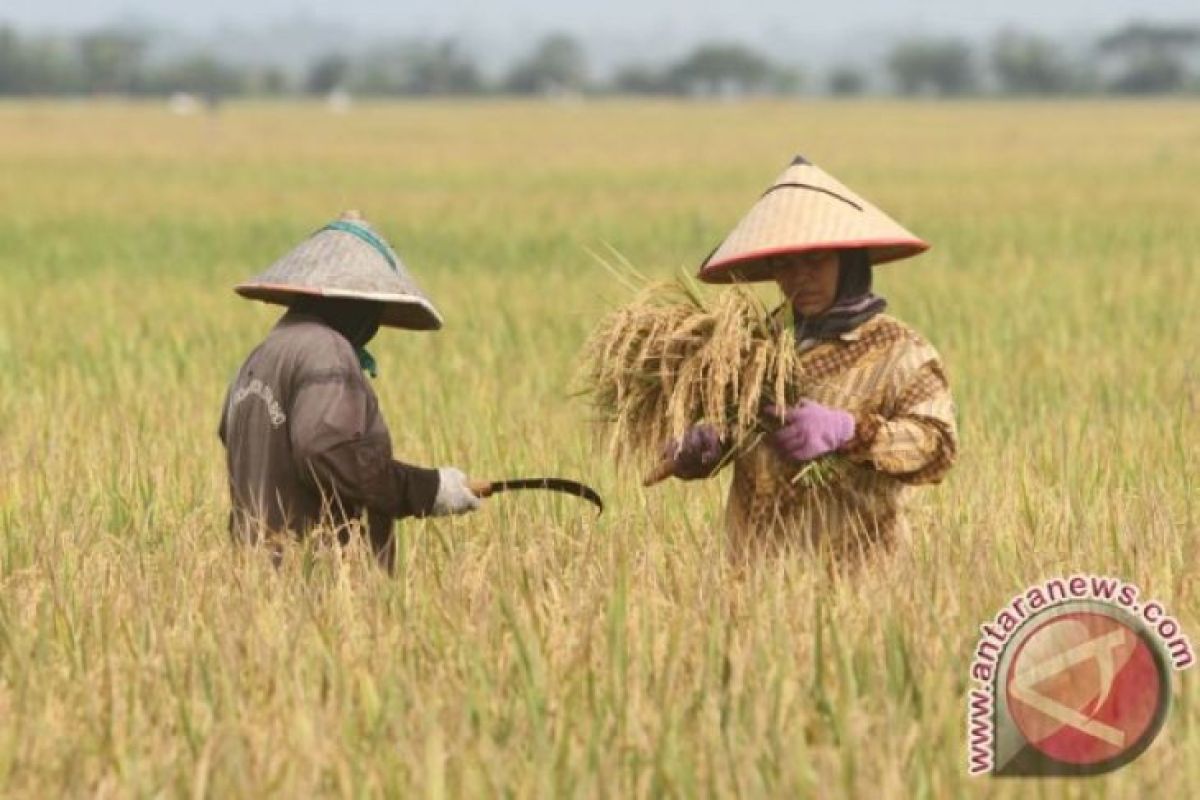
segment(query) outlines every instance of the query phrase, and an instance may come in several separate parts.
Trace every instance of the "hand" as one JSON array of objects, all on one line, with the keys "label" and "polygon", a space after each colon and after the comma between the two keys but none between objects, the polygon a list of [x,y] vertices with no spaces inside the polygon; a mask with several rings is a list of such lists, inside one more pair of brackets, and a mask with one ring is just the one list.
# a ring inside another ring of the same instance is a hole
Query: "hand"
[{"label": "hand", "polygon": [[467,476],[459,469],[452,467],[442,467],[438,469],[439,479],[439,485],[435,501],[431,512],[431,516],[461,515],[474,510],[480,507],[482,501],[469,489]]},{"label": "hand", "polygon": [[686,432],[681,442],[671,442],[664,448],[663,457],[673,462],[672,474],[683,480],[694,480],[709,477],[720,463],[725,453],[725,445],[714,428],[707,424],[701,424],[692,427]]},{"label": "hand", "polygon": [[783,413],[774,405],[767,406],[764,411],[782,421],[784,425],[772,434],[772,441],[785,457],[794,462],[808,461],[838,450],[853,438],[856,426],[854,416],[848,412],[809,401],[803,401],[797,406],[787,409]]}]

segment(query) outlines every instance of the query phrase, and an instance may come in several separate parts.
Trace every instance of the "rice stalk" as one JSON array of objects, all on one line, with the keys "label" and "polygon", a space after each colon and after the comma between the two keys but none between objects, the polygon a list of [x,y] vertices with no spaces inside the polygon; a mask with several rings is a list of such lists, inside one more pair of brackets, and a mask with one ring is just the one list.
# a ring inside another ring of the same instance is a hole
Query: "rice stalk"
[{"label": "rice stalk", "polygon": [[[602,320],[584,346],[580,380],[606,432],[607,447],[616,459],[656,463],[666,442],[679,440],[690,427],[703,422],[713,426],[736,454],[758,444],[764,434],[775,429],[779,423],[762,412],[765,405],[790,406],[800,401],[798,359],[792,331],[746,286],[738,284],[708,296],[685,276],[672,281],[644,282],[631,299]],[[802,466],[792,483],[820,486],[840,475],[824,459]]]}]

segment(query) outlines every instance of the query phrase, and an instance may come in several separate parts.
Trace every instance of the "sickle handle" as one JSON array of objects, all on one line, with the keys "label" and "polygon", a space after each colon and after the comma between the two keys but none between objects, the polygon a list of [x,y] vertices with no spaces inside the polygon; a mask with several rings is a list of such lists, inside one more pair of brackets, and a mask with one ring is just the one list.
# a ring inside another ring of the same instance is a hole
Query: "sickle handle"
[{"label": "sickle handle", "polygon": [[468,488],[476,497],[483,498],[489,497],[493,492],[493,484],[488,481],[478,480],[468,481]]},{"label": "sickle handle", "polygon": [[643,480],[643,487],[649,487],[655,485],[671,477],[674,472],[674,459],[664,459],[647,474]]}]

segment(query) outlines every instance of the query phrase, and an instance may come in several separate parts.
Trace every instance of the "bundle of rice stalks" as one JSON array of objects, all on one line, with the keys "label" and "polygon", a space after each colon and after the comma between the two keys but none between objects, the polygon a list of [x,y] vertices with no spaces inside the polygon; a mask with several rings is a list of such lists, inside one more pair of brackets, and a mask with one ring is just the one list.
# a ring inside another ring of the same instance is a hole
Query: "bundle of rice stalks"
[{"label": "bundle of rice stalks", "polygon": [[[632,301],[605,317],[589,339],[583,352],[583,384],[607,430],[608,446],[617,458],[659,463],[664,443],[680,439],[689,427],[702,422],[712,425],[726,441],[732,443],[731,455],[755,444],[779,423],[763,414],[762,408],[770,403],[782,408],[799,403],[797,351],[792,332],[748,287],[733,285],[705,299],[696,285],[683,276],[675,281],[651,283],[638,291]],[[828,459],[806,465],[793,480],[824,481],[831,476]]]}]

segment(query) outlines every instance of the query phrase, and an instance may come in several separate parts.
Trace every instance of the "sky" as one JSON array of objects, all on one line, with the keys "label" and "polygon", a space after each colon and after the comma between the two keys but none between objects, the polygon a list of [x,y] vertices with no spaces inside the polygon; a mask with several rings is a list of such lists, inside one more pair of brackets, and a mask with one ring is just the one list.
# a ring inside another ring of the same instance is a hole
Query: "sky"
[{"label": "sky", "polygon": [[695,0],[593,0],[585,3],[566,0],[506,0],[497,3],[460,0],[175,0],[0,0],[0,20],[57,28],[89,27],[124,18],[146,18],[193,31],[222,24],[257,26],[300,15],[345,21],[370,29],[453,31],[457,29],[566,28],[580,33],[592,28],[639,30],[674,27],[682,31],[755,33],[776,25],[818,33],[836,33],[859,27],[916,27],[968,32],[1010,24],[1061,30],[1105,25],[1133,18],[1200,18],[1200,5],[1194,0],[951,0],[823,0],[740,0],[736,2],[706,3]]},{"label": "sky", "polygon": [[980,38],[1006,26],[1035,30],[1067,41],[1082,41],[1134,19],[1200,23],[1200,0],[821,0],[739,0],[735,2],[703,2],[696,0],[505,0],[498,2],[463,0],[0,0],[0,24],[10,23],[28,31],[66,33],[118,23],[130,23],[233,51],[268,51],[272,60],[286,59],[289,48],[307,54],[340,41],[353,46],[381,39],[453,37],[467,44],[484,65],[510,59],[548,31],[566,31],[585,41],[594,65],[665,62],[702,40],[736,40],[795,61],[829,62],[857,51],[878,52],[871,44],[914,34],[952,34]]}]

